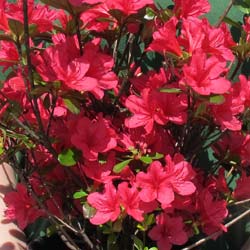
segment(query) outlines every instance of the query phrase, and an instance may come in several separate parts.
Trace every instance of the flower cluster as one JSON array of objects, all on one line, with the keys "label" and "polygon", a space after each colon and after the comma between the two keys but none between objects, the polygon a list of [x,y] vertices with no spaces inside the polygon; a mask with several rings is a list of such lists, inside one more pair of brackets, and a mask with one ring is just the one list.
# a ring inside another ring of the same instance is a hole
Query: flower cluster
[{"label": "flower cluster", "polygon": [[[1,22],[0,47],[0,62],[5,78],[1,85],[0,98],[1,157],[7,157],[20,179],[16,190],[7,194],[4,199],[7,205],[6,217],[17,222],[20,228],[24,229],[38,218],[48,218],[58,228],[64,227],[78,238],[76,245],[85,249],[93,249],[93,245],[114,245],[121,250],[125,243],[128,249],[139,242],[147,249],[157,245],[160,250],[170,250],[173,245],[185,245],[196,234],[202,232],[208,235],[227,230],[223,223],[229,214],[228,203],[250,198],[249,182],[250,140],[248,119],[250,104],[250,81],[243,73],[236,79],[231,67],[236,60],[241,62],[249,57],[249,17],[245,17],[240,45],[234,41],[225,22],[213,27],[203,15],[211,9],[208,0],[173,0],[173,8],[158,9],[153,0],[47,0],[37,1],[17,0],[15,4],[2,0],[0,7]],[[213,161],[205,163],[201,158],[209,152],[213,154]],[[229,186],[230,177],[236,177],[236,187]]]}]

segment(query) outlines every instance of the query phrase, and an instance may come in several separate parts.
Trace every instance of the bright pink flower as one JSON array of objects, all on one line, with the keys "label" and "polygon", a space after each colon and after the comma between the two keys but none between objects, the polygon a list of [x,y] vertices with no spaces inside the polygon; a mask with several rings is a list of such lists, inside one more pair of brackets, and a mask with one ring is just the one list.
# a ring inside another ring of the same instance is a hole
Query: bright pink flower
[{"label": "bright pink flower", "polygon": [[22,184],[17,184],[16,189],[18,190],[11,192],[7,193],[4,198],[4,202],[5,202],[7,206],[7,210],[5,212],[6,217],[11,220],[16,220],[18,225],[21,229],[25,229],[27,225],[31,224],[32,223],[38,218],[45,215],[45,212],[38,208],[38,207],[35,201],[32,197],[28,195],[26,187]]},{"label": "bright pink flower", "polygon": [[90,220],[91,223],[97,225],[103,224],[109,221],[115,221],[119,216],[121,211],[120,210],[119,196],[118,195],[116,189],[113,185],[112,183],[109,183],[105,185],[105,189],[103,193],[101,194],[97,192],[92,193],[88,195],[87,200],[90,205],[96,209],[96,213],[95,214]]},{"label": "bright pink flower", "polygon": [[247,176],[245,172],[242,172],[242,173],[241,177],[237,180],[236,187],[233,193],[233,197],[237,200],[241,200],[248,199],[250,198],[250,187],[249,189],[250,181],[250,176]]},{"label": "bright pink flower", "polygon": [[210,5],[208,0],[191,0],[187,1],[185,0],[173,0],[175,4],[174,7],[174,11],[176,15],[177,16],[181,18],[186,18],[190,16],[197,17],[206,13],[209,12],[210,8]]},{"label": "bright pink flower", "polygon": [[216,123],[221,126],[221,129],[228,129],[234,131],[238,131],[240,130],[242,125],[240,120],[238,120],[237,115],[238,115],[244,111],[244,106],[242,100],[236,96],[236,97],[232,94],[226,94],[228,95],[224,95],[225,99],[224,103],[217,105],[211,105],[211,112]]},{"label": "bright pink flower", "polygon": [[185,196],[194,193],[196,189],[195,185],[190,181],[194,177],[194,173],[190,164],[184,160],[182,156],[177,154],[173,160],[169,156],[165,157],[167,164],[164,168],[159,161],[155,161],[151,164],[147,170],[147,173],[139,172],[136,177],[136,181],[137,185],[141,188],[140,195],[141,200],[145,202],[150,202],[156,199],[160,202],[163,208],[166,208],[174,199],[174,193]]},{"label": "bright pink flower", "polygon": [[33,57],[33,61],[39,74],[40,74],[45,81],[54,81],[59,80],[63,82],[63,86],[72,89],[80,91],[91,91],[99,100],[104,96],[104,90],[113,88],[118,84],[117,76],[112,72],[113,60],[110,56],[100,52],[96,40],[88,43],[85,46],[83,56],[80,56],[79,49],[77,44],[76,37],[66,37],[62,35],[58,35],[53,37],[54,46],[49,47],[41,54]]},{"label": "bright pink flower", "polygon": [[7,31],[8,33],[9,29],[8,20],[5,13],[6,8],[7,4],[8,4],[6,0],[1,0],[0,3],[0,18],[1,20],[0,25],[0,29],[4,31]]},{"label": "bright pink flower", "polygon": [[118,190],[121,202],[121,203],[125,209],[126,213],[131,216],[136,220],[141,222],[144,219],[142,215],[143,215],[143,211],[139,208],[140,202],[139,193],[136,188],[137,187],[133,186],[130,188],[128,187],[128,183],[126,182],[122,182],[122,183],[118,185]]},{"label": "bright pink flower", "polygon": [[[38,32],[43,32],[50,31],[53,27],[53,21],[56,20],[57,16],[57,11],[54,9],[49,9],[47,5],[35,4],[33,0],[29,0],[28,3],[28,16],[29,24],[34,24],[37,26]],[[22,0],[18,0],[17,3],[8,3],[5,9],[6,17],[10,18],[11,19],[17,20],[22,23],[23,23],[23,4]]]},{"label": "bright pink flower", "polygon": [[165,157],[166,163],[165,169],[170,183],[171,183],[171,188],[172,186],[174,192],[180,195],[189,195],[195,192],[196,188],[194,184],[190,181],[195,177],[195,173],[193,170],[191,165],[186,161],[185,161],[183,156],[179,154],[175,154],[174,158],[172,159],[169,155]]},{"label": "bright pink flower", "polygon": [[202,22],[203,32],[205,36],[202,42],[202,50],[208,54],[215,56],[221,61],[232,61],[234,60],[234,56],[230,48],[236,45],[236,43],[234,42],[226,24],[225,23],[220,26],[221,27],[216,28],[210,25],[207,19],[203,19]]},{"label": "bright pink flower", "polygon": [[[93,30],[100,32],[104,31],[105,30],[112,30],[117,27],[118,24],[116,19],[112,16],[110,15],[108,6],[107,5],[105,1],[104,3],[100,4],[97,5],[82,13],[81,18],[80,16],[81,19],[84,23],[86,27],[86,29]],[[102,20],[103,21],[98,21],[98,20]]]},{"label": "bright pink flower", "polygon": [[139,188],[141,188],[140,194],[139,194],[142,201],[146,202],[150,202],[155,200],[156,198],[160,203],[165,204],[170,204],[174,199],[174,193],[172,188],[167,177],[167,175],[162,165],[159,161],[153,161],[155,162],[151,163],[147,170],[147,173],[141,172],[138,173],[136,177],[136,182]]},{"label": "bright pink flower", "polygon": [[23,78],[20,73],[20,75],[15,76],[9,79],[9,80],[4,84],[11,88],[14,92],[19,92],[20,95],[20,92],[25,93],[26,87],[25,89],[25,84]]},{"label": "bright pink flower", "polygon": [[235,83],[234,86],[234,90],[239,92],[238,93],[239,97],[244,103],[245,108],[250,107],[250,80],[246,78],[247,77],[243,75],[239,75],[239,82]]},{"label": "bright pink flower", "polygon": [[160,250],[171,250],[173,244],[176,245],[182,245],[187,242],[188,238],[187,232],[184,231],[184,224],[182,219],[180,216],[176,217],[171,217],[166,214],[166,213],[162,213],[156,217],[156,226],[152,227],[154,228],[149,231],[149,237],[154,240],[157,241],[157,245],[159,249]]},{"label": "bright pink flower", "polygon": [[113,73],[112,68],[114,65],[114,61],[112,57],[106,54],[99,52],[99,45],[94,43],[98,41],[95,41],[95,40],[91,42],[86,44],[84,48],[84,57],[87,58],[90,63],[90,67],[86,73],[86,77],[93,79],[96,79],[97,83],[97,84],[91,91],[95,96],[97,99],[101,99],[104,95],[104,90],[110,89],[114,89],[117,85],[118,81],[118,79],[114,72]]},{"label": "bright pink flower", "polygon": [[77,121],[76,125],[71,132],[72,132],[71,140],[72,144],[78,148],[82,151],[84,157],[88,160],[93,161],[97,159],[99,153],[103,153],[108,151],[116,147],[116,141],[114,132],[109,126],[107,121],[102,118],[100,115],[97,120],[93,121],[90,120],[86,117],[81,118]]},{"label": "bright pink flower", "polygon": [[5,41],[0,41],[0,65],[3,66],[3,71],[7,70],[9,67],[15,65],[19,63],[19,57],[17,49],[13,42]]},{"label": "bright pink flower", "polygon": [[176,27],[178,20],[174,17],[164,24],[164,26],[159,28],[158,30],[153,33],[153,41],[148,48],[148,50],[151,50],[156,51],[163,54],[167,52],[173,53],[174,54],[178,56],[182,56],[182,52],[179,44],[176,37]]},{"label": "bright pink flower", "polygon": [[210,25],[207,19],[189,18],[182,21],[182,27],[181,34],[178,38],[178,41],[181,46],[183,46],[188,53],[193,54],[196,50],[201,49],[206,54],[214,56],[220,61],[224,62],[225,61],[234,61],[234,56],[231,50],[231,47],[236,45],[232,38],[232,37],[226,25],[221,25],[220,27],[216,28]]},{"label": "bright pink flower", "polygon": [[33,58],[34,63],[38,72],[42,77],[46,81],[53,81],[60,80],[69,88],[74,89],[80,91],[89,91],[95,88],[98,83],[96,79],[85,77],[90,65],[89,61],[84,57],[80,57],[74,58],[70,50],[67,50],[68,46],[67,43],[61,43],[47,48],[42,54]]},{"label": "bright pink flower", "polygon": [[178,43],[179,41],[180,45],[184,47],[187,52],[191,55],[196,50],[202,47],[202,43],[204,39],[205,35],[204,29],[202,24],[203,24],[202,20],[198,18],[189,18],[187,19],[183,19],[182,24],[181,34],[178,38]]},{"label": "bright pink flower", "polygon": [[199,50],[196,50],[192,57],[191,61],[189,65],[184,65],[183,69],[184,77],[180,82],[189,86],[196,92],[201,95],[220,94],[224,94],[230,89],[231,85],[229,81],[224,77],[220,76],[227,71],[226,66],[226,62],[218,61],[217,57],[213,56],[207,58],[206,54]]},{"label": "bright pink flower", "polygon": [[147,5],[153,5],[155,1],[151,0],[115,0],[117,1],[108,0],[106,1],[107,6],[110,10],[112,9],[116,9],[122,11],[124,14],[129,15],[135,13],[140,9],[141,9]]},{"label": "bright pink flower", "polygon": [[246,42],[250,42],[250,16],[246,16],[245,18],[244,16],[244,25],[242,25],[243,28],[246,33]]},{"label": "bright pink flower", "polygon": [[170,121],[177,124],[183,124],[186,119],[186,96],[182,95],[178,95],[158,92],[158,91],[145,88],[141,94],[141,98],[135,95],[131,95],[126,99],[125,105],[133,114],[133,116],[125,120],[125,125],[129,128],[134,128],[144,126],[145,129],[149,134],[152,130],[155,122],[161,125],[163,125]]}]

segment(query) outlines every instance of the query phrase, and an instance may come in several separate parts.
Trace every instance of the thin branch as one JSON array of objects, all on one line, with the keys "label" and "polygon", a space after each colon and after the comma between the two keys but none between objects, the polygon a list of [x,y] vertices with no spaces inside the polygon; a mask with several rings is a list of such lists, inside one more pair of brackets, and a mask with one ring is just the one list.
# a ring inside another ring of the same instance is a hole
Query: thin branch
[{"label": "thin branch", "polygon": [[[24,34],[25,48],[28,72],[28,77],[31,88],[34,88],[34,83],[33,72],[30,54],[30,42],[29,44],[30,37],[29,32],[28,5],[28,0],[23,0],[23,13],[24,19],[23,17],[24,25]],[[36,97],[31,96],[31,104],[33,104],[33,111],[36,118],[37,124],[38,122],[39,131],[41,135],[42,142],[41,142],[49,151],[53,156],[56,160],[57,158],[57,154],[54,148],[53,148],[49,139],[46,135],[45,132],[40,114],[39,108]],[[30,96],[29,91],[26,95]],[[25,81],[26,81],[25,76],[23,76],[24,80]]]},{"label": "thin branch", "polygon": [[215,26],[216,27],[218,28],[223,21],[223,20],[226,16],[232,7],[234,3],[235,0],[230,0],[228,5],[224,12],[223,13],[220,17],[218,21]]},{"label": "thin branch", "polygon": [[246,203],[250,202],[250,199],[246,199],[244,200],[243,200],[236,202],[233,203],[228,205],[228,207],[240,205],[244,205]]},{"label": "thin branch", "polygon": [[81,56],[83,55],[83,51],[81,39],[80,26],[78,15],[74,16],[74,17],[76,28],[76,32],[79,45],[80,54]]},{"label": "thin branch", "polygon": [[28,134],[29,135],[35,139],[35,140],[40,141],[40,139],[38,135],[36,135],[34,131],[33,131],[28,127],[21,122],[16,116],[16,115],[11,112],[9,113],[10,115],[20,127],[22,127]]},{"label": "thin branch", "polygon": [[[215,237],[219,235],[220,233],[221,235],[221,231],[218,231],[192,244],[187,247],[180,249],[183,250],[189,250],[194,248],[198,246]],[[233,219],[229,222],[224,225],[227,229],[228,228],[242,219],[247,216],[250,215],[250,209],[246,210],[246,211],[235,218]]]},{"label": "thin branch", "polygon": [[230,78],[232,80],[233,80],[237,73],[240,68],[241,64],[242,64],[242,60],[238,58],[237,61],[236,67],[235,68]]}]

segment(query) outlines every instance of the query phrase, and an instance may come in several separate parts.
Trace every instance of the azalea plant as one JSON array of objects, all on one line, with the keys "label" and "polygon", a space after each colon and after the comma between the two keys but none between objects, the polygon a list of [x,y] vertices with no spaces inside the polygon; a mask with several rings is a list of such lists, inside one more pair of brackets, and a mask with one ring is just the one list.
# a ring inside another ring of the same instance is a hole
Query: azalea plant
[{"label": "azalea plant", "polygon": [[[171,6],[163,7],[150,0],[44,0],[35,2],[31,0],[18,0],[13,3],[3,0],[0,7],[1,20],[0,27],[0,63],[5,79],[1,82],[0,99],[1,160],[10,164],[15,171],[18,183],[15,191],[8,193],[4,199],[7,206],[6,218],[15,221],[23,231],[40,219],[48,221],[45,232],[47,237],[57,233],[69,249],[125,249],[150,250],[191,249],[209,239],[215,239],[237,220],[249,215],[249,208],[236,216],[231,208],[248,204],[250,197],[250,122],[250,81],[246,75],[240,74],[240,66],[250,58],[250,17],[246,14],[242,25],[226,17],[231,4],[215,25],[211,25],[204,15],[211,9],[208,0],[174,0]],[[233,40],[226,21],[242,32],[238,41]],[[246,11],[250,11],[250,2],[246,0],[236,4]]]}]

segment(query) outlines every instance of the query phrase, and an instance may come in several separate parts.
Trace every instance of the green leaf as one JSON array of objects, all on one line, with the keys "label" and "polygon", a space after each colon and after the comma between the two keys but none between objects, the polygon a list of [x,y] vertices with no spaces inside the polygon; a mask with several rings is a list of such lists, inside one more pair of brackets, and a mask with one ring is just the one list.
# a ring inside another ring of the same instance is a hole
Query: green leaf
[{"label": "green leaf", "polygon": [[199,104],[199,105],[195,113],[195,117],[197,117],[205,113],[207,105],[205,104],[207,103],[203,103]]},{"label": "green leaf", "polygon": [[160,92],[167,93],[181,93],[182,92],[181,89],[175,88],[164,88],[160,89]]},{"label": "green leaf", "polygon": [[76,199],[80,199],[87,196],[88,195],[85,191],[81,190],[79,191],[78,191],[73,194],[73,198]]},{"label": "green leaf", "polygon": [[151,8],[147,7],[146,10],[146,16],[145,14],[144,19],[149,20],[153,20],[154,19],[156,15],[155,11]]},{"label": "green leaf", "polygon": [[138,250],[143,250],[143,243],[139,238],[134,235],[132,235],[131,238],[133,239],[134,243],[134,247]]},{"label": "green leaf", "polygon": [[143,163],[148,164],[152,163],[153,160],[152,159],[150,156],[142,156],[140,159]]},{"label": "green leaf", "polygon": [[242,29],[242,25],[241,27],[240,23],[237,22],[226,16],[226,17],[223,18],[223,21],[228,24],[235,27],[240,30]]},{"label": "green leaf", "polygon": [[80,106],[79,102],[76,101],[72,99],[67,99],[65,98],[63,99],[64,103],[68,109],[70,111],[74,114],[79,114],[80,112]]},{"label": "green leaf", "polygon": [[140,159],[141,161],[147,164],[153,163],[151,162],[154,160],[160,159],[164,157],[164,155],[159,153],[157,153],[153,156],[147,155],[146,156],[142,156]]},{"label": "green leaf", "polygon": [[24,31],[23,24],[20,22],[16,20],[12,19],[8,19],[8,24],[11,31],[15,36],[16,34],[16,37],[21,37],[19,36],[23,35]]},{"label": "green leaf", "polygon": [[48,110],[50,108],[51,104],[50,95],[48,94],[46,94],[45,98],[43,100],[43,104],[46,110],[47,109]]},{"label": "green leaf", "polygon": [[145,222],[147,226],[148,226],[152,225],[155,221],[155,217],[154,214],[151,214],[147,216]]},{"label": "green leaf", "polygon": [[209,102],[215,104],[220,104],[224,103],[225,99],[223,95],[213,95],[215,96],[212,96],[209,98]]},{"label": "green leaf", "polygon": [[236,5],[236,6],[239,10],[245,14],[249,14],[250,12],[250,8],[246,5]]},{"label": "green leaf", "polygon": [[62,9],[67,11],[69,12],[71,11],[71,7],[69,3],[68,4],[68,0],[59,0],[61,1],[55,0],[41,0],[42,3],[43,1],[43,3],[58,9]]},{"label": "green leaf", "polygon": [[50,87],[48,86],[36,86],[35,88],[30,91],[31,95],[36,96],[34,97],[39,97],[45,93],[48,93],[50,89]]},{"label": "green leaf", "polygon": [[120,173],[133,159],[128,159],[124,161],[117,164],[113,167],[113,171],[116,173]]},{"label": "green leaf", "polygon": [[250,3],[249,3],[250,1],[248,0],[242,0],[244,1],[240,0],[236,0],[234,3],[234,7],[235,6],[242,12],[246,14],[249,14],[250,12]]},{"label": "green leaf", "polygon": [[164,157],[164,155],[159,153],[156,153],[155,156],[150,157],[155,160],[158,159],[160,159]]},{"label": "green leaf", "polygon": [[61,165],[69,167],[70,166],[74,166],[76,164],[75,155],[75,154],[72,149],[67,149],[65,150],[61,153],[58,155],[58,160]]}]

